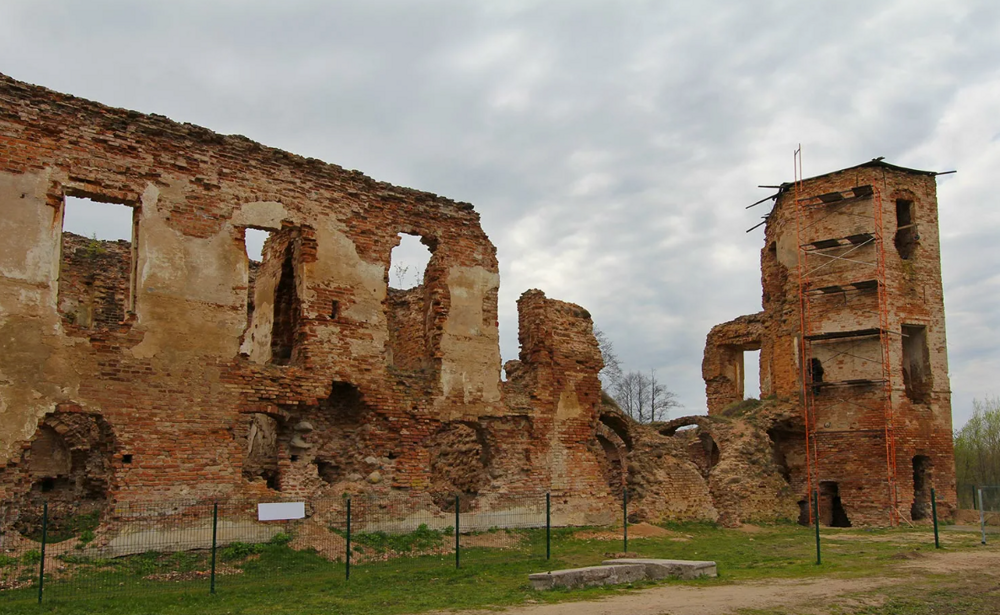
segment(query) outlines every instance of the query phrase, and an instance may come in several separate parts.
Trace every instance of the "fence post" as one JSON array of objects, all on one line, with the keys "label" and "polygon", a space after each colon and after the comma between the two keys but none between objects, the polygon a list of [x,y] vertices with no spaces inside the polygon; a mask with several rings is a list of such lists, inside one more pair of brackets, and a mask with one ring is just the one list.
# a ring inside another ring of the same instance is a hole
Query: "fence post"
[{"label": "fence post", "polygon": [[978,500],[980,517],[981,533],[982,538],[981,542],[984,546],[987,544],[986,535],[985,522],[985,518],[983,502],[983,491],[981,487],[978,490]]},{"label": "fence post", "polygon": [[456,493],[455,500],[455,565],[457,570],[460,566],[460,526],[459,528],[460,520],[460,496]]},{"label": "fence post", "polygon": [[218,504],[216,501],[213,505],[212,541],[211,556],[210,592],[210,594],[215,594],[216,566],[217,543]]},{"label": "fence post", "polygon": [[972,498],[973,508],[974,510],[978,509],[977,500],[977,486],[975,485],[971,485],[972,493]]},{"label": "fence post", "polygon": [[546,559],[549,560],[551,552],[551,509],[550,494],[546,492]]},{"label": "fence post", "polygon": [[345,580],[349,580],[350,576],[351,562],[351,535],[352,509],[351,498],[347,498],[346,521],[346,541],[345,564]]},{"label": "fence post", "polygon": [[934,529],[935,547],[940,550],[939,533],[936,504],[936,496],[935,489],[931,487],[931,497],[933,524]]},{"label": "fence post", "polygon": [[816,560],[816,564],[821,565],[820,527],[820,522],[818,510],[818,491],[813,491],[813,514],[815,521]]},{"label": "fence post", "polygon": [[39,574],[38,599],[38,603],[41,604],[42,602],[44,583],[44,574],[46,547],[47,535],[47,501],[43,505],[42,535],[41,540]]},{"label": "fence post", "polygon": [[628,554],[628,499],[627,486],[623,490],[623,543],[624,553]]}]

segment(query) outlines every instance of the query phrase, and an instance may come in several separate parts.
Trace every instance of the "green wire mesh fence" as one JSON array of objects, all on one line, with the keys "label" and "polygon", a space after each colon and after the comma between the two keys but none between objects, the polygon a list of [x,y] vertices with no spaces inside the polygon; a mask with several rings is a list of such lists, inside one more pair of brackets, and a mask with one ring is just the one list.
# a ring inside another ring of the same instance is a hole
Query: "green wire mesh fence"
[{"label": "green wire mesh fence", "polygon": [[95,596],[145,596],[152,592],[221,592],[292,575],[320,578],[334,586],[356,577],[419,573],[513,562],[545,561],[552,553],[550,496],[543,494],[479,494],[476,499],[453,495],[434,500],[425,494],[357,495],[349,497],[292,502],[238,500],[221,502],[184,500],[121,504],[98,511],[68,514],[57,504],[0,509],[0,601]]}]

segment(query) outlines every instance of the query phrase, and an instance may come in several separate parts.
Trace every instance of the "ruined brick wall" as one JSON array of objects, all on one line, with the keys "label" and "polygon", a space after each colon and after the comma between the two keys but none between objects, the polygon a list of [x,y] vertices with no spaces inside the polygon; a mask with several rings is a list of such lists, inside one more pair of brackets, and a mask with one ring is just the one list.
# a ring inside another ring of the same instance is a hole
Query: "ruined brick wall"
[{"label": "ruined brick wall", "polygon": [[[501,385],[497,321],[498,271],[495,252],[471,205],[379,182],[352,171],[163,118],[109,107],[0,77],[0,231],[7,239],[0,253],[0,501],[22,501],[49,477],[33,473],[31,447],[52,442],[44,426],[67,407],[103,421],[102,465],[75,461],[69,469],[101,482],[106,500],[124,503],[162,498],[213,499],[244,495],[306,497],[362,492],[403,494],[411,507],[441,507],[446,490],[466,493],[471,507],[497,505],[505,494],[557,492],[556,513],[570,523],[611,519],[614,502],[601,464],[605,455],[597,439],[600,356],[587,312],[532,291],[522,299],[522,383]],[[62,235],[61,221],[66,194],[127,206],[134,210],[135,242],[89,244],[89,240]],[[432,253],[422,285],[410,292],[388,289],[389,259],[401,233],[418,235]],[[270,231],[260,264],[247,260],[244,243],[247,227]]]},{"label": "ruined brick wall", "polygon": [[[903,519],[924,519],[930,486],[936,487],[945,515],[955,504],[951,417],[937,215],[936,188],[934,174],[895,167],[877,161],[804,181],[797,197],[809,206],[795,207],[796,192],[790,184],[783,187],[768,221],[761,256],[764,313],[761,319],[761,393],[800,404],[803,372],[815,402],[814,421],[818,485],[826,511],[820,515],[831,523],[835,506],[841,523],[889,523],[884,399],[890,399],[896,446],[895,464],[899,511]],[[808,301],[810,336],[808,365],[800,362],[799,259],[808,273]],[[881,335],[878,264],[880,244],[884,259],[885,335]],[[792,447],[789,432],[784,433],[781,456],[804,459],[804,440]],[[720,360],[711,335],[706,348],[706,366]],[[883,390],[882,364],[888,365],[889,393]],[[806,482],[796,478],[793,483],[805,500]],[[706,386],[712,392],[711,371],[706,371]]]},{"label": "ruined brick wall", "polygon": [[771,428],[784,407],[779,402],[769,401],[753,417],[696,416],[680,417],[666,423],[648,426],[637,426],[635,446],[629,457],[628,483],[634,499],[630,510],[637,520],[663,521],[700,520],[735,526],[749,522],[769,522],[795,520],[798,516],[794,487],[795,477],[788,475],[782,459],[775,459]]},{"label": "ruined brick wall", "polygon": [[[743,352],[750,350],[760,350],[762,343],[764,321],[762,312],[752,315],[742,316],[732,321],[715,326],[708,335],[702,367],[702,372],[706,385],[708,412],[712,414],[721,412],[727,405],[744,400],[744,371]],[[767,377],[762,371],[761,377],[762,383]]]},{"label": "ruined brick wall", "polygon": [[601,458],[605,453],[595,437],[601,403],[601,383],[597,376],[603,365],[590,314],[580,306],[547,298],[540,290],[530,290],[518,299],[520,356],[517,362],[508,362],[506,388],[529,397],[532,409],[531,418],[536,434],[543,436],[533,443],[533,461],[546,471],[555,498],[554,507],[562,517],[590,523],[612,521],[616,501],[606,480]]}]

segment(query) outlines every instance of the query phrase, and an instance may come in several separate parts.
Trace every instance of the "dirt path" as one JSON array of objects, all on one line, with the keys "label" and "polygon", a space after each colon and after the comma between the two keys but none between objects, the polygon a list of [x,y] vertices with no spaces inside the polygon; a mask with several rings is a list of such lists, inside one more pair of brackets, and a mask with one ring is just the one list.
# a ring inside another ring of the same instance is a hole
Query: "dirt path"
[{"label": "dirt path", "polygon": [[[960,572],[964,570],[996,575],[1000,575],[1000,551],[949,552],[921,555],[900,565],[897,569],[906,574],[899,576],[858,579],[823,578],[801,579],[779,579],[768,581],[744,582],[711,587],[671,586],[639,591],[598,601],[522,606],[499,612],[506,615],[723,615],[741,609],[789,608],[799,606],[828,603],[831,598],[844,594],[874,590],[882,587],[909,582],[926,574]],[[494,614],[498,611],[466,611],[462,615]]]}]

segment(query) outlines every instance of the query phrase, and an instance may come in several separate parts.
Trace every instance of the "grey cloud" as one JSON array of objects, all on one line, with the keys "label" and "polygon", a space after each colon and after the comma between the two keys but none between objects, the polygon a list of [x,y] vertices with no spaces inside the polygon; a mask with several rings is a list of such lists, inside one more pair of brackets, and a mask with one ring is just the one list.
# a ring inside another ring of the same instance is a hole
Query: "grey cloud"
[{"label": "grey cloud", "polygon": [[[1000,5],[989,0],[954,2],[849,0],[832,4],[773,1],[696,3],[620,2],[285,2],[74,3],[15,0],[0,7],[0,69],[12,76],[115,105],[157,112],[363,171],[370,176],[474,202],[501,257],[501,350],[508,359],[517,354],[515,299],[528,287],[542,287],[551,296],[584,304],[614,341],[628,368],[656,368],[691,413],[705,408],[699,361],[705,334],[714,323],[760,309],[758,258],[762,231],[746,234],[768,207],[742,208],[767,194],[755,185],[790,180],[792,148],[803,142],[807,174],[819,174],[883,155],[895,162],[938,169],[975,160],[986,145],[958,146],[941,122],[975,83],[998,83],[995,58],[1000,57]],[[1000,228],[993,219],[970,231],[947,218],[949,190],[942,188],[944,254],[957,425],[972,396],[988,394],[977,369],[1000,362],[979,339],[999,333],[996,284],[987,283],[999,255],[989,240]],[[970,177],[961,192],[963,216],[991,208],[986,177]]]}]

